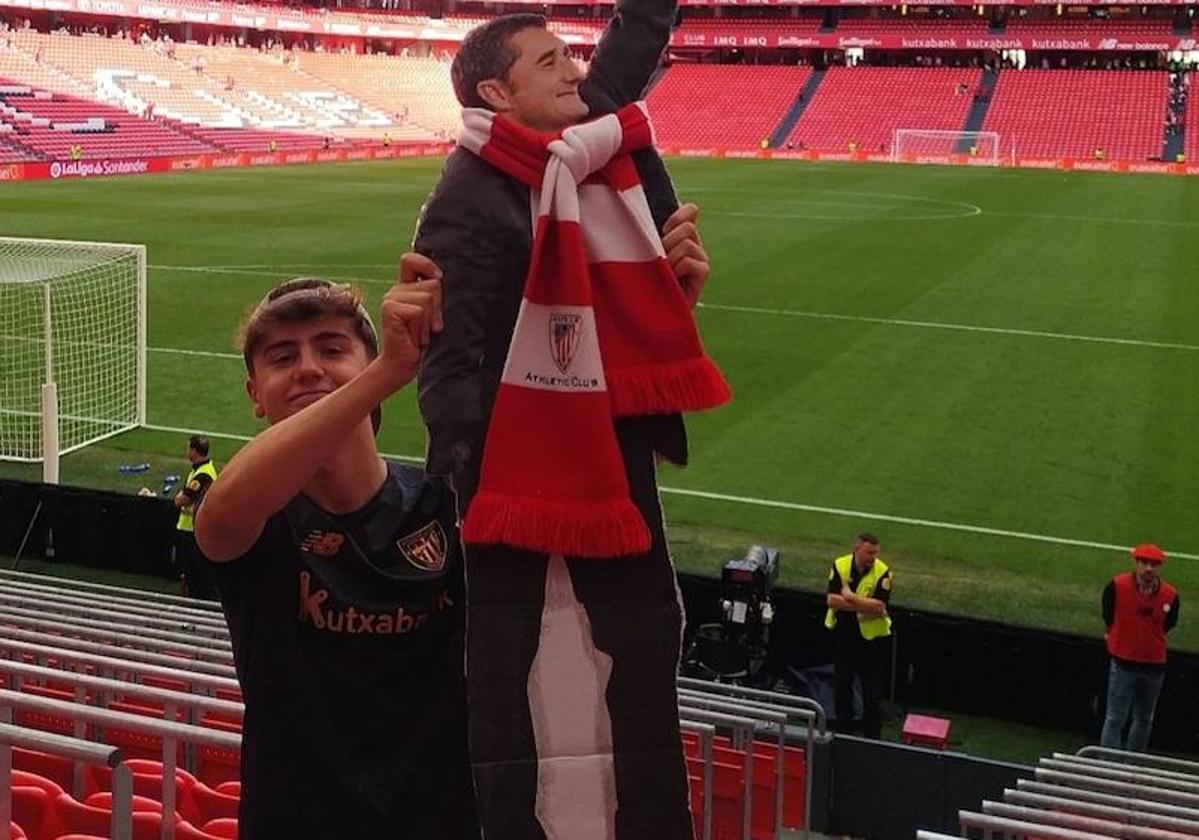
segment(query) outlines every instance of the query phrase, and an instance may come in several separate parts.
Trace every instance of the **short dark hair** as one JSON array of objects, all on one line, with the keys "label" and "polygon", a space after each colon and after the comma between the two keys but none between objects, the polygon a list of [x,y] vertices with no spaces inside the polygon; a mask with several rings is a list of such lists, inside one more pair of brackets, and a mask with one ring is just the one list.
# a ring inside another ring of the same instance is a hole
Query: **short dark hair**
[{"label": "short dark hair", "polygon": [[210,447],[209,441],[206,436],[199,435],[194,435],[189,438],[189,448],[202,456],[208,457]]},{"label": "short dark hair", "polygon": [[857,534],[857,540],[860,542],[864,542],[875,546],[879,545],[879,538],[871,532],[864,532]]},{"label": "short dark hair", "polygon": [[336,284],[326,279],[317,277],[300,277],[277,284],[250,313],[241,326],[238,338],[247,372],[253,374],[255,354],[261,349],[270,328],[279,324],[301,324],[328,316],[340,316],[351,320],[355,334],[363,341],[371,359],[378,355],[378,336],[362,304],[363,296],[359,290],[347,284]]},{"label": "short dark hair", "polygon": [[511,45],[511,38],[520,31],[530,28],[546,29],[546,19],[543,15],[530,13],[519,13],[500,16],[469,31],[452,63],[450,74],[455,95],[462,107],[491,108],[479,94],[477,89],[480,82],[493,78],[504,79],[513,63],[519,58],[519,54]]}]

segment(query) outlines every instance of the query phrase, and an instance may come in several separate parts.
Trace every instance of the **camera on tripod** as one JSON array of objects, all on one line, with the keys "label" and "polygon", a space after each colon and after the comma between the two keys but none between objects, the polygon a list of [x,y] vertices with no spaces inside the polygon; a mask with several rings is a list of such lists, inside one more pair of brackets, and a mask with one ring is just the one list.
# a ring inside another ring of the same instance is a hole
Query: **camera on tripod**
[{"label": "camera on tripod", "polygon": [[769,677],[762,672],[766,659],[769,641],[769,629],[774,619],[774,607],[770,596],[778,577],[780,553],[775,549],[756,545],[750,547],[744,557],[726,562],[722,569],[719,608],[720,621],[699,625],[684,664],[684,670],[691,674],[718,680],[750,685],[769,682]]}]

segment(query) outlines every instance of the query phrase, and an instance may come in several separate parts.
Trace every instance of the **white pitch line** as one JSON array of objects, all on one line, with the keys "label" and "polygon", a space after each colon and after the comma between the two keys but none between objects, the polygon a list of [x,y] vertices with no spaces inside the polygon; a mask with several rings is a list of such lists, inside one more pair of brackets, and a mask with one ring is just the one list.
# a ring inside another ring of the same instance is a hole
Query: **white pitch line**
[{"label": "white pitch line", "polygon": [[[217,274],[269,277],[295,277],[295,271],[265,271],[226,267],[192,266],[152,264],[148,267],[153,270]],[[374,278],[352,277],[343,277],[321,274],[324,278],[337,281],[385,285],[389,286],[394,283],[390,280],[381,280]]]},{"label": "white pitch line", "polygon": [[163,347],[147,347],[148,352],[167,354],[215,358],[243,360],[243,357],[239,354],[228,352],[222,352]]},{"label": "white pitch line", "polygon": [[897,319],[795,310],[716,304],[700,302],[697,307],[707,310],[723,311],[776,316],[865,323],[1003,335],[1041,338],[1116,345],[1189,351],[1199,351],[1199,345],[1182,343],[1085,335],[1032,330],[939,322]]},{"label": "white pitch line", "polygon": [[[821,514],[972,533],[1053,544],[1116,551],[1128,551],[1131,547],[1091,541],[940,521],[821,506],[785,501],[739,496],[680,488],[660,487],[661,492],[707,500]],[[1172,551],[1166,553],[1172,557],[1199,561],[1199,555]]]},{"label": "white pitch line", "polygon": [[[746,505],[916,526],[942,530],[971,533],[1059,545],[1123,552],[1132,547],[1093,541],[1045,535],[980,526],[829,507],[786,501],[742,496],[666,486],[660,486],[660,493],[720,502]],[[146,424],[142,428],[185,435],[200,434],[211,438],[248,441],[251,436],[160,425]],[[423,464],[425,458],[381,452],[385,458]],[[1180,559],[1199,560],[1199,555],[1168,550],[1167,555]]]},{"label": "white pitch line", "polygon": [[[201,435],[211,438],[249,442],[253,436],[232,433],[219,432],[201,429],[177,427],[157,424],[144,424],[139,428],[155,431],[174,433],[184,435]],[[424,463],[425,458],[389,453],[380,453],[384,458],[415,463]]]},{"label": "white pitch line", "polygon": [[1101,217],[1077,215],[1044,214],[1040,213],[1022,213],[1010,211],[988,210],[984,213],[991,215],[1019,218],[1038,219],[1058,221],[1072,221],[1088,223],[1109,224],[1135,224],[1180,227],[1199,227],[1199,222],[1183,220],[1150,219],[1119,217]]}]

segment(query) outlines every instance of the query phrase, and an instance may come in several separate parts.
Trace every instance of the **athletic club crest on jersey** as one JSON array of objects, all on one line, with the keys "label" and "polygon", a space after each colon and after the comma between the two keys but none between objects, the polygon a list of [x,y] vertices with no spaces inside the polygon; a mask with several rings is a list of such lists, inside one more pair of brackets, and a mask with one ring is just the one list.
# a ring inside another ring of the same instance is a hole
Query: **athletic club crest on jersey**
[{"label": "athletic club crest on jersey", "polygon": [[445,566],[448,542],[444,531],[438,521],[434,520],[416,531],[398,539],[396,544],[404,558],[413,566],[423,571],[441,571]]},{"label": "athletic club crest on jersey", "polygon": [[563,313],[551,313],[549,323],[551,352],[554,361],[560,372],[564,374],[568,371],[578,347],[582,330],[581,316],[577,314]]}]

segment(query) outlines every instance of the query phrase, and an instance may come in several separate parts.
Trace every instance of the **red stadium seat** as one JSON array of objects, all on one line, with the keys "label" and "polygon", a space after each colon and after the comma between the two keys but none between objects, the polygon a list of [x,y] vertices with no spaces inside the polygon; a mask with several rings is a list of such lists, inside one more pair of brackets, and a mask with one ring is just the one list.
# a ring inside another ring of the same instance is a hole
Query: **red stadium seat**
[{"label": "red stadium seat", "polygon": [[221,818],[237,818],[240,800],[239,796],[234,796],[212,789],[202,782],[198,783],[190,790],[196,806],[198,818],[196,824],[203,824]]},{"label": "red stadium seat", "polygon": [[11,791],[12,819],[22,828],[29,840],[52,840],[65,830],[54,809],[54,801],[58,797],[39,787],[12,786]]},{"label": "red stadium seat", "polygon": [[238,836],[238,823],[236,819],[232,818],[223,818],[210,821],[204,825],[204,831],[216,837],[226,840],[237,840]]},{"label": "red stadium seat", "polygon": [[809,68],[772,66],[680,65],[670,68],[647,97],[647,103],[658,141],[662,145],[699,145],[740,149],[757,149],[762,139],[770,136],[810,76]]},{"label": "red stadium seat", "polygon": [[1103,70],[1059,70],[1029,69],[1001,72],[982,128],[999,133],[1004,151],[1014,142],[1018,158],[1091,158],[1096,148],[1102,148],[1108,160],[1141,160],[1162,154],[1163,126],[1167,100],[1167,74],[1163,72]]},{"label": "red stadium seat", "polygon": [[73,783],[73,762],[69,759],[40,752],[14,747],[12,751],[14,771],[18,769],[35,774],[44,780],[52,781],[59,787],[60,791],[70,789]]},{"label": "red stadium seat", "polygon": [[51,796],[57,796],[65,791],[58,783],[51,779],[29,771],[13,768],[10,773],[10,786],[37,787],[47,791]]},{"label": "red stadium seat", "polygon": [[[106,837],[110,831],[112,812],[109,808],[95,807],[78,802],[68,795],[64,794],[53,801],[53,810],[66,832],[86,833]],[[132,834],[133,840],[160,840],[163,819],[162,814],[135,810],[132,816],[133,828]]]},{"label": "red stadium seat", "polygon": [[[132,798],[132,811],[137,812],[162,814],[162,803],[155,798],[134,794]],[[112,810],[114,795],[108,791],[100,791],[92,794],[85,799],[83,804],[91,807]]]},{"label": "red stadium seat", "polygon": [[[224,782],[238,780],[240,771],[240,752],[233,750],[213,747],[199,746],[197,750],[198,765],[197,774],[200,780],[212,787]],[[205,715],[200,722],[202,726],[223,731],[241,733],[241,723],[234,723]]]},{"label": "red stadium seat", "polygon": [[240,798],[241,788],[240,781],[226,781],[218,784],[215,788],[218,792],[231,796]]},{"label": "red stadium seat", "polygon": [[181,821],[174,826],[176,840],[223,840],[220,836],[198,828],[186,821]]}]

